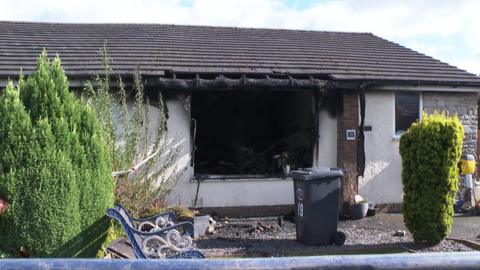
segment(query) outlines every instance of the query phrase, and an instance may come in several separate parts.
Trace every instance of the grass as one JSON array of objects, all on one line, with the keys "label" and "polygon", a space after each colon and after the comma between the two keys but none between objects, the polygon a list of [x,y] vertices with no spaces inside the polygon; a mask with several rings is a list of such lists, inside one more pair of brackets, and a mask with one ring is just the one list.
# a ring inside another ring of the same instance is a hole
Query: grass
[{"label": "grass", "polygon": [[110,220],[110,226],[107,232],[107,236],[100,250],[96,253],[96,258],[102,258],[106,257],[107,253],[107,247],[113,242],[120,237],[125,236],[125,234],[122,228],[121,224],[113,220]]}]

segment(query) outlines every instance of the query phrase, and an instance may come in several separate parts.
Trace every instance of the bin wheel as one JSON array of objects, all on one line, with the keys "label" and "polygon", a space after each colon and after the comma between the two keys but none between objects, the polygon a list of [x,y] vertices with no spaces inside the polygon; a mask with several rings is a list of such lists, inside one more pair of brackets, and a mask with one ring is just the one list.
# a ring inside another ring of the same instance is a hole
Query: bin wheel
[{"label": "bin wheel", "polygon": [[340,246],[344,244],[346,239],[346,237],[345,233],[341,231],[337,231],[334,236],[333,243],[338,246]]}]

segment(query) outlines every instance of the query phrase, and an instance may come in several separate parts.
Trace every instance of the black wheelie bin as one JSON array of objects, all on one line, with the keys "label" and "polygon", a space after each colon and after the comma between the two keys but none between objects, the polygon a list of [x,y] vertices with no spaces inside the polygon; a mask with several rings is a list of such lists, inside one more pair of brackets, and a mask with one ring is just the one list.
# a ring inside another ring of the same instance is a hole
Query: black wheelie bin
[{"label": "black wheelie bin", "polygon": [[338,224],[341,181],[343,177],[342,169],[322,167],[316,168],[310,168],[293,171],[292,174],[294,185],[295,209],[296,233],[298,241],[307,245],[329,245],[334,244],[339,245],[343,245],[345,241],[345,234],[337,229]]}]

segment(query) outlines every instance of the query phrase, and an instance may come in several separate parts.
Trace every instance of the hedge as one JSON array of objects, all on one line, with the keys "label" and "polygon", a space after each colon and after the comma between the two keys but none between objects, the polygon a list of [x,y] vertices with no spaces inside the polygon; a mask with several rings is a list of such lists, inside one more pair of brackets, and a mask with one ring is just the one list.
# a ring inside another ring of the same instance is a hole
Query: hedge
[{"label": "hedge", "polygon": [[101,128],[91,108],[75,96],[69,89],[68,82],[58,57],[50,61],[45,50],[37,60],[38,70],[25,79],[21,75],[17,88],[10,82],[0,99],[0,194],[10,205],[0,220],[0,249],[13,254],[34,257],[72,257],[79,256],[94,257],[101,245],[101,238],[105,236],[108,225],[104,220],[106,209],[113,204],[114,183],[111,174],[111,166]]},{"label": "hedge", "polygon": [[421,121],[412,125],[400,140],[400,152],[402,159],[402,178],[404,194],[403,199],[403,210],[405,225],[412,234],[415,241],[436,244],[440,242],[449,235],[453,221],[453,207],[455,194],[458,188],[458,169],[457,164],[462,153],[463,133],[463,128],[457,116],[449,117],[444,114],[435,113],[431,115],[424,114]]}]

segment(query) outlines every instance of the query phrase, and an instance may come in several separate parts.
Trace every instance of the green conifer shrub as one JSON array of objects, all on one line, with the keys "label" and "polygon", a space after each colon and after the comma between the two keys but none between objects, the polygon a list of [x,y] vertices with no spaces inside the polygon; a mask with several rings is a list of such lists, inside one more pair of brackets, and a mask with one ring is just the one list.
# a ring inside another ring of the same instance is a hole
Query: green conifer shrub
[{"label": "green conifer shrub", "polygon": [[68,82],[58,57],[50,61],[45,50],[37,60],[38,70],[25,79],[21,76],[17,88],[10,82],[0,99],[0,194],[10,205],[0,219],[0,249],[15,254],[20,250],[32,257],[71,257],[80,256],[93,257],[100,247],[109,223],[104,221],[106,209],[112,205],[114,185],[112,176],[107,144],[103,136],[101,127],[97,120],[93,111],[86,103],[76,98],[69,89]]},{"label": "green conifer shrub", "polygon": [[424,114],[421,121],[412,125],[400,140],[400,152],[402,159],[402,178],[404,194],[403,199],[403,210],[405,225],[412,234],[415,241],[436,244],[440,242],[449,235],[453,221],[453,207],[455,194],[458,188],[458,169],[457,164],[461,155],[464,132],[463,127],[457,116],[449,117],[444,114],[436,113],[432,115]]}]

